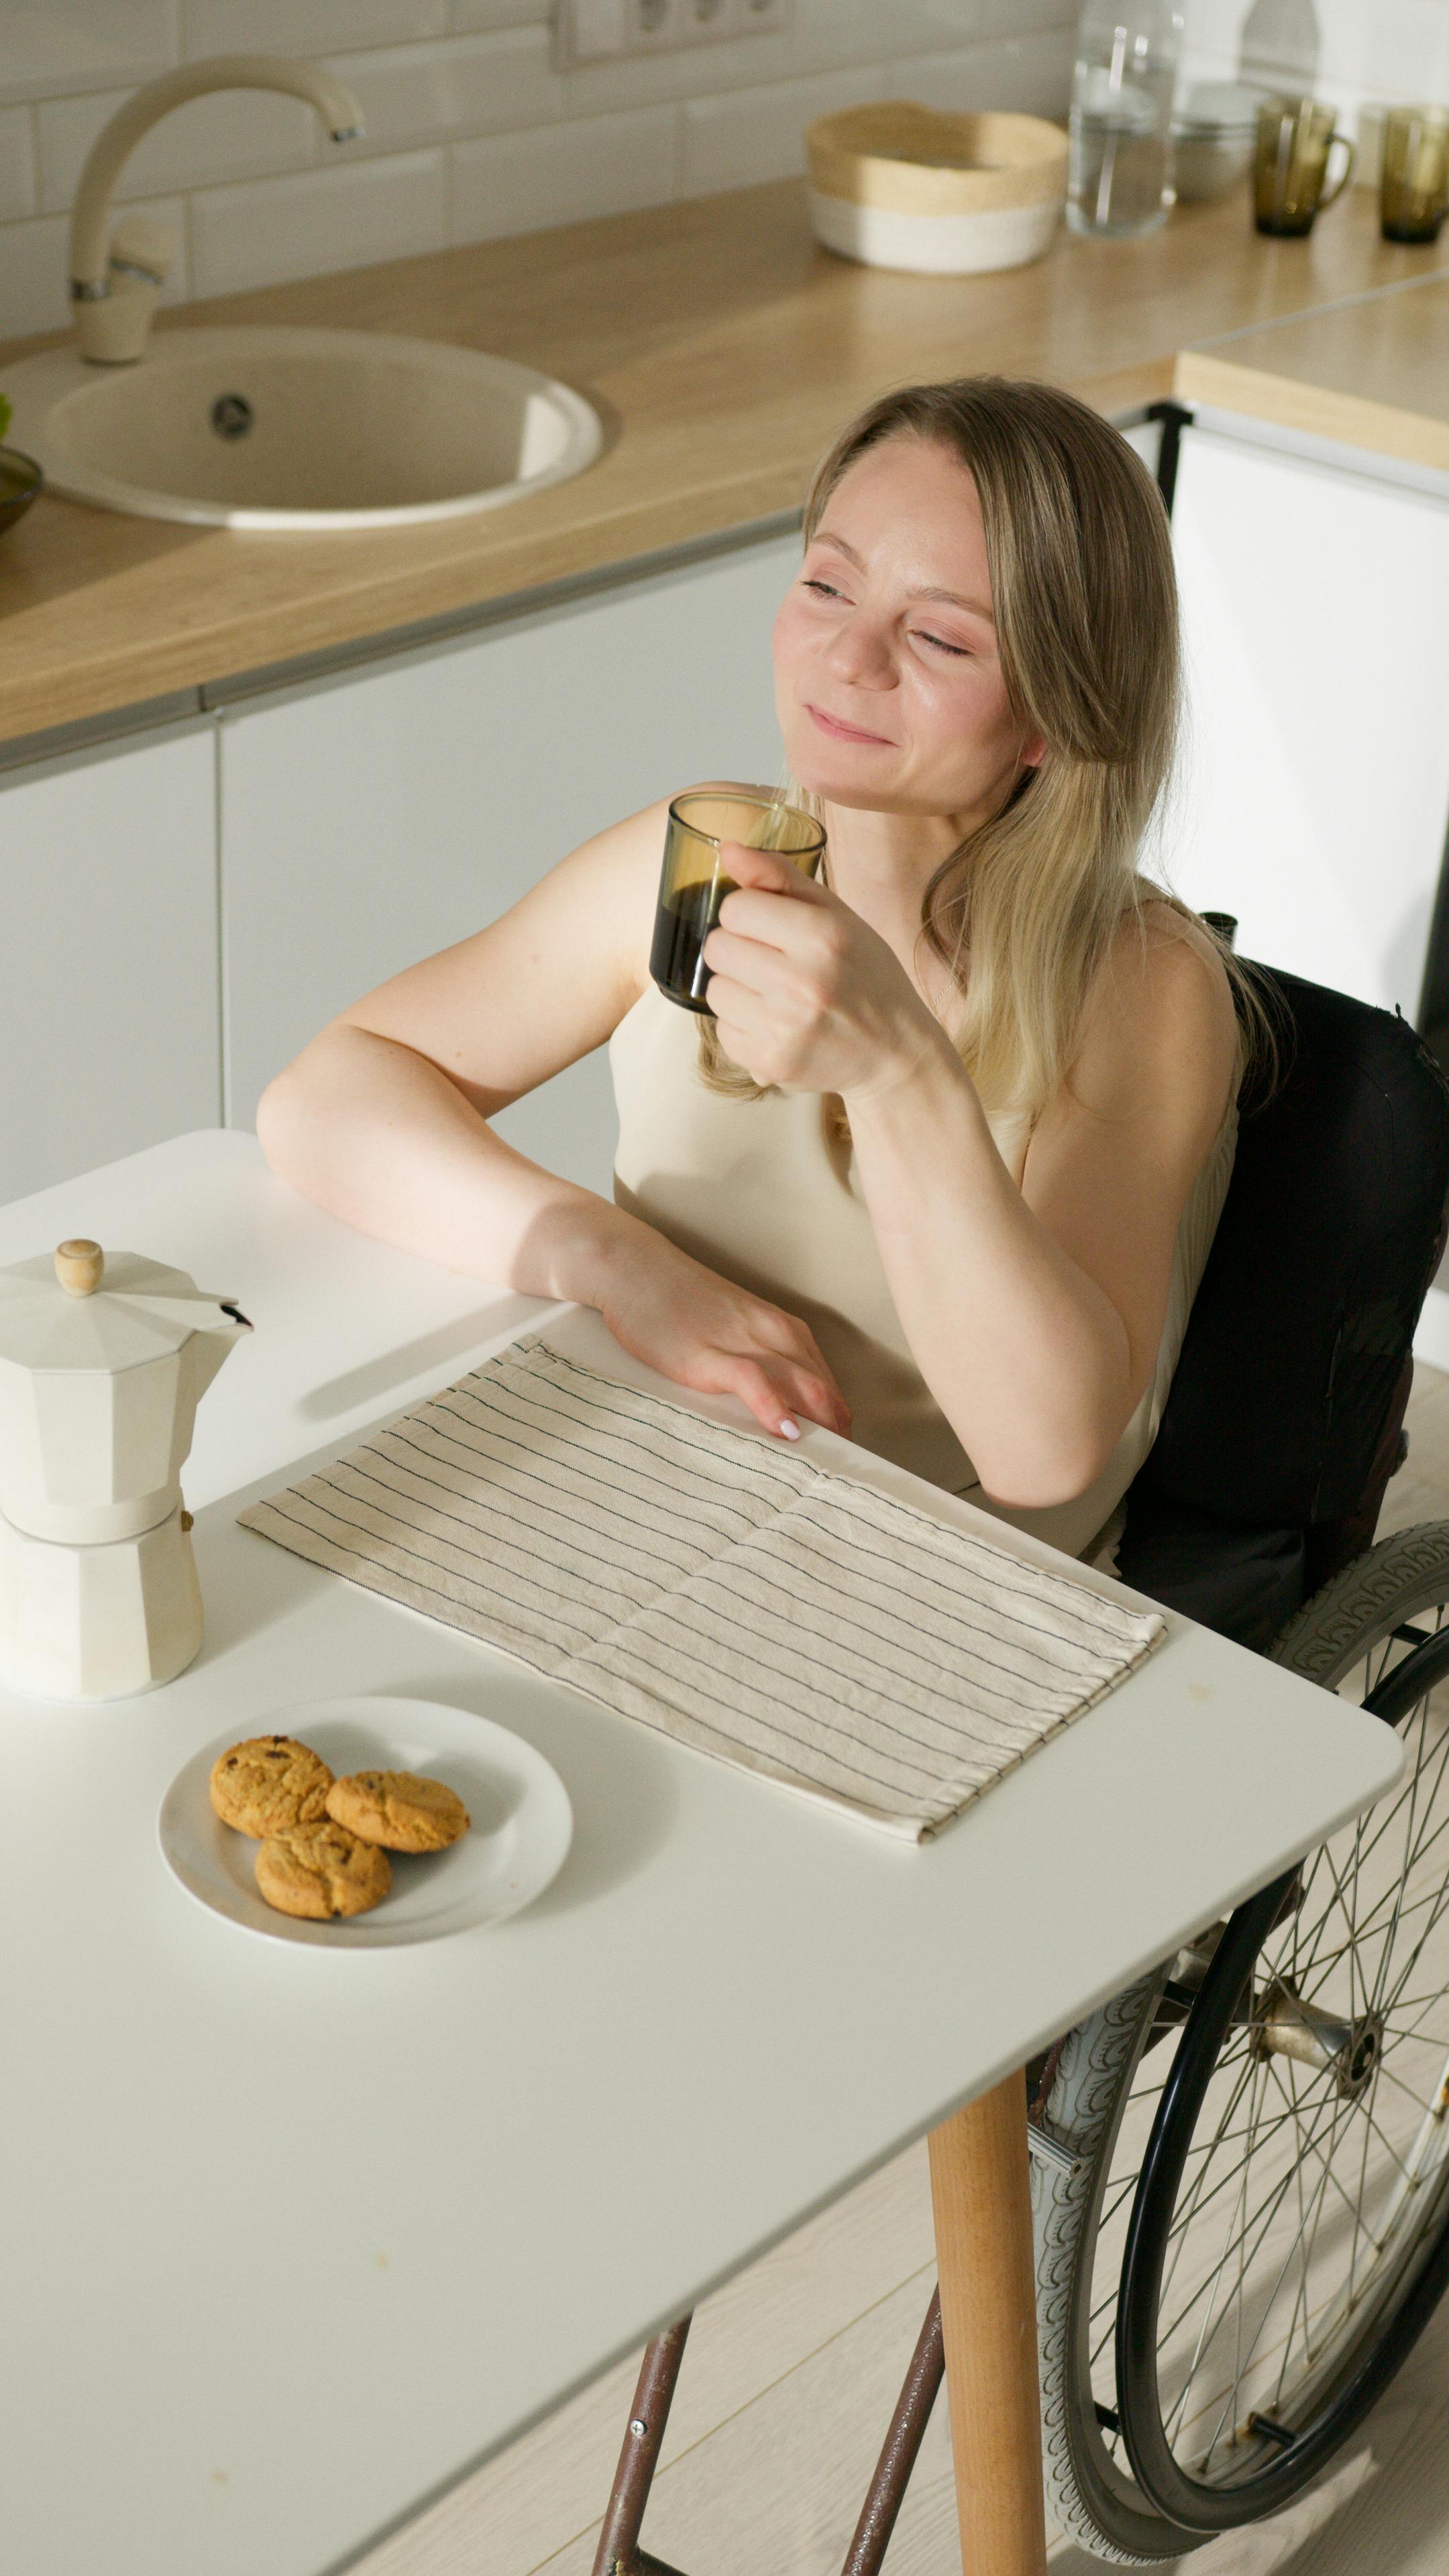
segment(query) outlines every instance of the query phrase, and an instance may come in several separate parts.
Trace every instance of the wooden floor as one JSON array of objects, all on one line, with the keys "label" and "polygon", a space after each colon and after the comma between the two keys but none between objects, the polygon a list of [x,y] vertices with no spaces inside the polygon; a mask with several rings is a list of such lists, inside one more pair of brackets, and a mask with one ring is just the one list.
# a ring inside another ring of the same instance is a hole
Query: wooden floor
[{"label": "wooden floor", "polygon": [[[934,2274],[924,2147],[908,2152],[706,2303],[694,2328],[645,2535],[652,2552],[698,2576],[834,2576],[850,2539],[860,2498],[930,2294]],[[1449,2567],[1449,2301],[1388,2396],[1322,2484],[1281,2519],[1212,2544],[1189,2560],[1194,2576],[1444,2576]],[[588,2576],[637,2365],[631,2361],[561,2411],[363,2563],[357,2576]],[[887,2562],[889,2576],[960,2576],[944,2407],[938,2408]],[[1390,1487],[1378,1534],[1449,1514],[1449,1376],[1420,1367],[1410,1410],[1410,1458]],[[1099,2563],[1061,2539],[1050,2550],[1053,2576],[1088,2576]]]}]

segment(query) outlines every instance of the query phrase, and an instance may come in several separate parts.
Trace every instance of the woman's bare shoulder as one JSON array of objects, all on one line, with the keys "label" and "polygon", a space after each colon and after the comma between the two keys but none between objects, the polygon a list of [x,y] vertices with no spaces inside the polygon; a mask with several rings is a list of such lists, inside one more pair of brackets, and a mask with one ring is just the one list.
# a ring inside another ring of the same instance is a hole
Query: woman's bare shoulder
[{"label": "woman's bare shoulder", "polygon": [[1079,1051],[1067,1088],[1079,1106],[1115,1118],[1126,1114],[1182,1136],[1190,1153],[1195,1132],[1207,1146],[1226,1113],[1239,1065],[1239,1025],[1228,975],[1212,936],[1195,917],[1164,899],[1150,901],[1118,928],[1086,1012]]},{"label": "woman's bare shoulder", "polygon": [[1185,907],[1161,898],[1144,906],[1145,982],[1151,1001],[1153,1018],[1167,1035],[1186,1023],[1211,1055],[1235,1063],[1241,1043],[1238,1016],[1231,983],[1218,943],[1201,919]]}]

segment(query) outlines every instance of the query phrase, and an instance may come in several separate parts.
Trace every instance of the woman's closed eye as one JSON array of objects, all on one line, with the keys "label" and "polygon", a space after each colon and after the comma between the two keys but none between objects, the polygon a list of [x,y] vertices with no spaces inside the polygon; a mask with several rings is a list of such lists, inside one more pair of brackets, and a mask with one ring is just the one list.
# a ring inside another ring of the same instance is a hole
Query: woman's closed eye
[{"label": "woman's closed eye", "polygon": [[[970,648],[950,642],[944,638],[924,630],[917,630],[917,639],[954,658],[970,658]],[[837,587],[819,576],[803,576],[801,586],[823,597],[845,601],[846,595]]]}]

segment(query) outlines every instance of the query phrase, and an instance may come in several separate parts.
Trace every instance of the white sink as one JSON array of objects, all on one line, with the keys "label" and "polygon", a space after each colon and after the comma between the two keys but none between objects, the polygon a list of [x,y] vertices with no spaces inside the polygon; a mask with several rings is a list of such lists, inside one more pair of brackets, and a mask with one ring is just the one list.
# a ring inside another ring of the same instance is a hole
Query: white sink
[{"label": "white sink", "polygon": [[364,529],[431,521],[493,508],[580,473],[600,454],[603,432],[595,411],[569,387],[520,364],[429,341],[341,329],[180,327],[154,333],[144,356],[132,366],[97,366],[66,346],[6,368],[2,387],[15,406],[7,443],[40,461],[52,492],[131,514],[192,524],[279,531]]}]

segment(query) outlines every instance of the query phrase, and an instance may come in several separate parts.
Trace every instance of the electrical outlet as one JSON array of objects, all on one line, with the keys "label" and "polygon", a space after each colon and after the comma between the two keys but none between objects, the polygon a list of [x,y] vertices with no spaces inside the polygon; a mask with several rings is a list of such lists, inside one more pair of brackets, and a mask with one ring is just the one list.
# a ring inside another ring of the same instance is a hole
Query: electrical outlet
[{"label": "electrical outlet", "polygon": [[554,0],[554,66],[563,70],[594,61],[675,51],[713,42],[733,40],[751,33],[778,33],[788,24],[790,0]]}]

